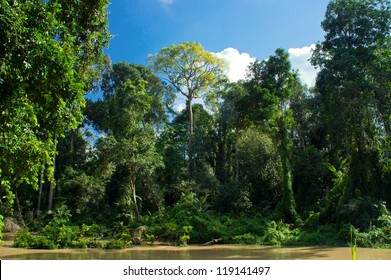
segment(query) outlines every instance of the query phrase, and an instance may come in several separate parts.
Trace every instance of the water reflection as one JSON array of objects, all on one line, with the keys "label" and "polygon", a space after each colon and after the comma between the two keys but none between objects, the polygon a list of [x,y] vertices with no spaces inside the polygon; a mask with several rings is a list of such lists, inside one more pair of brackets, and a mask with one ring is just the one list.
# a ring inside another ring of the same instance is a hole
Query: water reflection
[{"label": "water reflection", "polygon": [[[0,247],[0,259],[50,260],[154,260],[241,260],[245,259],[252,260],[260,259],[265,260],[299,260],[318,259],[347,260],[351,259],[351,253],[350,248],[307,247],[284,247],[252,246],[218,245],[207,247],[190,246],[185,248],[173,247],[136,247],[124,250],[105,250],[97,249],[75,250],[32,250]],[[357,253],[358,259],[391,260],[391,250],[381,249],[358,248]]]}]

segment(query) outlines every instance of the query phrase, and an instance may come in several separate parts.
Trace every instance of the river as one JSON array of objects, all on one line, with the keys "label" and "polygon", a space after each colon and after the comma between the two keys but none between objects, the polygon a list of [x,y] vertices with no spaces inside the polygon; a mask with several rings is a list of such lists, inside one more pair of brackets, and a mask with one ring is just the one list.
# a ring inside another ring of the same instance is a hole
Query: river
[{"label": "river", "polygon": [[[199,246],[178,247],[166,246],[143,246],[120,250],[84,249],[72,249],[42,250],[14,248],[6,244],[0,245],[0,259],[5,260],[19,259],[26,260],[256,260],[258,259],[267,260],[351,260],[351,252],[350,248],[344,247],[286,247],[229,245]],[[362,260],[391,260],[391,249],[383,249],[357,248],[357,259]]]}]

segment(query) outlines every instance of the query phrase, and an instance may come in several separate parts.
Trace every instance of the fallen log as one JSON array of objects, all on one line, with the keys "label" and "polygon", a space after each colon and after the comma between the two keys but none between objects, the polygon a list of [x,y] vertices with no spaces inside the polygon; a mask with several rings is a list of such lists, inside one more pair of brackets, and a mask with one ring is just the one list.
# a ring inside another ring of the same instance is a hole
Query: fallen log
[{"label": "fallen log", "polygon": [[212,239],[212,240],[202,244],[199,246],[208,246],[216,244],[219,242],[220,242],[224,239],[223,238],[219,238],[217,239]]}]

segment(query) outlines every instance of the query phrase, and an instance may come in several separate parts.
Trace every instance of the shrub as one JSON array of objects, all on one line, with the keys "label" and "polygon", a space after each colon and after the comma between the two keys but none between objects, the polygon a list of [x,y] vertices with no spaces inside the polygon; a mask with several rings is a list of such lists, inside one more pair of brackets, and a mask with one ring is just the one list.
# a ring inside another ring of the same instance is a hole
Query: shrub
[{"label": "shrub", "polygon": [[22,228],[15,237],[14,241],[13,246],[19,248],[29,248],[32,242],[32,237],[28,229],[26,228]]},{"label": "shrub", "polygon": [[179,238],[180,245],[185,246],[187,246],[188,241],[190,240],[190,236],[189,235],[193,228],[191,227],[193,226],[182,226],[179,231],[181,235]]},{"label": "shrub", "polygon": [[235,244],[247,244],[252,245],[250,244],[255,244],[259,243],[260,239],[260,237],[254,235],[249,233],[247,233],[245,234],[232,237],[231,242]]},{"label": "shrub", "polygon": [[110,240],[106,242],[104,248],[107,249],[123,249],[128,248],[132,246],[132,242],[119,239],[118,240],[112,239],[110,239]]},{"label": "shrub", "polygon": [[296,228],[297,229],[290,229],[289,225],[282,222],[283,221],[274,222],[276,221],[271,221],[266,224],[266,230],[261,240],[261,244],[268,245],[278,245],[276,246],[285,245],[291,245],[297,243],[300,236],[300,230]]},{"label": "shrub", "polygon": [[32,236],[32,238],[30,242],[29,247],[33,249],[57,249],[58,247],[56,243],[52,240],[45,236]]},{"label": "shrub", "polygon": [[391,248],[391,227],[375,228],[377,227],[373,226],[366,232],[362,232],[364,233],[357,232],[355,235],[357,239],[357,243],[358,245],[363,247],[380,248]]},{"label": "shrub", "polygon": [[281,245],[281,241],[283,238],[283,233],[278,230],[277,228],[277,224],[275,221],[271,221],[268,225],[265,233],[262,239],[262,243],[266,245]]},{"label": "shrub", "polygon": [[97,237],[103,235],[103,231],[104,233],[106,230],[106,229],[103,225],[93,224],[89,226],[89,225],[82,224],[81,229],[81,234],[86,237]]},{"label": "shrub", "polygon": [[80,238],[82,239],[76,240],[71,241],[70,247],[72,248],[76,248],[85,249],[91,247],[97,247],[94,245],[94,241],[89,239],[84,238]]}]

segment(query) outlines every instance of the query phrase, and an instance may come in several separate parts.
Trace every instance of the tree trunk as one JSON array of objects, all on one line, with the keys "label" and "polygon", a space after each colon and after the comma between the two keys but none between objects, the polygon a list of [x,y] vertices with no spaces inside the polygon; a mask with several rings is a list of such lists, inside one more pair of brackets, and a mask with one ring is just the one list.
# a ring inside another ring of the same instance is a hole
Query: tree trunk
[{"label": "tree trunk", "polygon": [[281,140],[281,152],[280,152],[282,164],[283,174],[283,192],[282,199],[279,204],[279,209],[284,220],[289,223],[297,223],[298,217],[295,207],[296,207],[295,202],[292,186],[292,172],[290,162],[290,150],[289,146],[290,141],[287,130],[284,126],[280,127],[282,135]]},{"label": "tree trunk", "polygon": [[218,149],[216,157],[217,164],[216,165],[216,172],[217,178],[221,183],[224,182],[223,167],[223,142],[221,138],[221,132],[219,128],[218,135],[218,145],[217,143]]},{"label": "tree trunk", "polygon": [[135,177],[132,176],[131,181],[130,179],[130,184],[132,193],[132,197],[133,205],[137,221],[138,222],[140,222],[141,219],[137,203],[136,188],[136,181]]},{"label": "tree trunk", "polygon": [[202,244],[199,246],[208,246],[216,244],[222,241],[223,239],[224,238],[220,238],[216,239],[212,239],[212,240]]},{"label": "tree trunk", "polygon": [[41,202],[43,186],[43,179],[45,167],[45,159],[42,164],[43,168],[40,174],[39,181],[39,190],[37,206],[37,216],[41,215],[40,214],[41,208]]},{"label": "tree trunk", "polygon": [[75,131],[73,130],[71,130],[70,134],[70,138],[69,155],[70,162],[73,166],[74,162],[74,145]]},{"label": "tree trunk", "polygon": [[53,206],[54,189],[54,177],[53,177],[50,183],[49,190],[48,206],[48,210],[52,210]]},{"label": "tree trunk", "polygon": [[[52,210],[53,206],[54,189],[55,185],[55,178],[56,160],[56,156],[54,153],[53,160],[53,172],[52,177],[50,182],[49,191],[48,209],[48,210]],[[54,135],[54,138],[55,152],[57,148],[56,149],[57,144],[56,142],[57,140],[56,135]]]},{"label": "tree trunk", "polygon": [[193,116],[192,103],[192,99],[190,98],[188,99],[189,113],[189,141],[188,146],[189,166],[189,173],[191,178],[193,178],[194,172],[193,150],[193,137],[194,123]]},{"label": "tree trunk", "polygon": [[301,128],[299,128],[299,136],[301,144],[303,150],[306,150],[306,146],[303,133],[301,130]]},{"label": "tree trunk", "polygon": [[224,122],[219,126],[218,133],[218,150],[216,160],[217,161],[216,172],[218,180],[222,183],[226,181],[225,165],[226,159],[226,144],[227,140],[226,131],[226,122]]},{"label": "tree trunk", "polygon": [[17,188],[15,188],[15,196],[16,206],[20,222],[21,221],[23,221],[22,213],[21,210],[19,198],[17,190]]},{"label": "tree trunk", "polygon": [[70,148],[69,152],[72,154],[74,150],[74,138],[75,132],[76,131],[72,130],[70,132],[70,145],[69,149]]},{"label": "tree trunk", "polygon": [[235,175],[235,182],[238,183],[239,181],[239,170],[240,172],[239,163],[239,156],[238,152],[239,150],[238,143],[238,139],[239,139],[237,130],[236,131],[235,151],[235,168],[236,166]]}]

